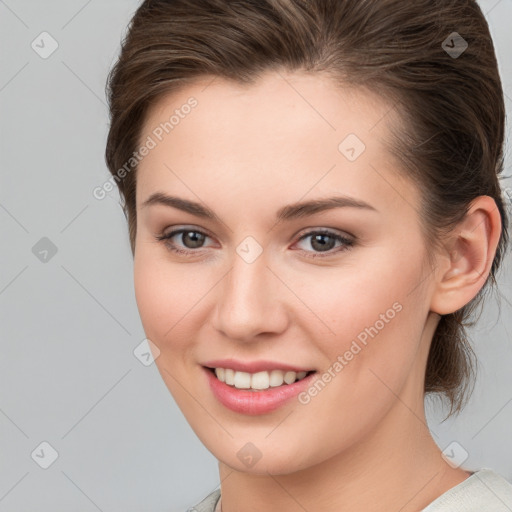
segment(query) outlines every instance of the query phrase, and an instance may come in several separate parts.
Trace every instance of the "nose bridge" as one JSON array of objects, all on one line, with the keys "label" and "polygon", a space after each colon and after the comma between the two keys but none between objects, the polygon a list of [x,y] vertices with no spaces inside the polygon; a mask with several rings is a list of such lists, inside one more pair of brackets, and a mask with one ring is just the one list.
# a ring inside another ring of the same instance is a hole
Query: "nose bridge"
[{"label": "nose bridge", "polygon": [[233,257],[232,268],[223,281],[221,287],[221,292],[217,306],[216,327],[229,338],[241,340],[248,340],[263,332],[277,331],[282,327],[283,313],[279,309],[273,289],[276,285],[275,278],[272,273],[267,267],[268,259],[261,246],[254,240],[245,239],[236,249],[236,253]]}]

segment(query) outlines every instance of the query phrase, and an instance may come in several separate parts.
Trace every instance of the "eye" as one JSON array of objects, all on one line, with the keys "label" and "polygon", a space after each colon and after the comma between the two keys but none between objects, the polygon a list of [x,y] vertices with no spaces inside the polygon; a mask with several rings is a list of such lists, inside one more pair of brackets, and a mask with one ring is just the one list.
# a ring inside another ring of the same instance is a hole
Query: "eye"
[{"label": "eye", "polygon": [[[300,237],[299,242],[311,237],[310,245],[314,250],[301,249],[302,252],[309,253],[306,257],[316,258],[319,257],[327,257],[340,252],[348,250],[354,245],[355,241],[334,232],[323,229],[309,232]],[[156,240],[162,242],[172,252],[186,256],[190,256],[204,247],[205,240],[210,237],[205,233],[199,230],[191,228],[181,228],[155,236]],[[336,248],[336,241],[340,244]],[[177,242],[181,242],[181,246]]]},{"label": "eye", "polygon": [[[354,245],[355,241],[337,233],[326,230],[318,230],[316,231],[311,231],[302,236],[299,240],[300,242],[308,238],[312,237],[308,245],[314,249],[313,252],[306,250],[304,252],[311,253],[306,256],[314,258],[331,256],[337,253],[348,250]],[[342,244],[336,248],[334,247],[336,242]]]},{"label": "eye", "polygon": [[[156,236],[156,240],[163,242],[169,250],[176,253],[188,255],[193,252],[199,252],[195,249],[201,249],[205,239],[210,237],[208,235],[198,230],[182,228],[178,230],[174,230],[170,232]],[[180,248],[173,239],[177,237],[185,247],[185,249]],[[179,237],[176,235],[182,235]]]}]

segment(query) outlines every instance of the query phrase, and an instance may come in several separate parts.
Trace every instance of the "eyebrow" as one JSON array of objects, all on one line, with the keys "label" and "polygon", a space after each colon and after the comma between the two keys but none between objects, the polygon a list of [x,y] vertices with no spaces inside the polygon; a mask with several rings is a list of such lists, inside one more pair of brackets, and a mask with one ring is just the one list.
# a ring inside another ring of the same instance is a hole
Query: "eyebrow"
[{"label": "eyebrow", "polygon": [[[368,210],[377,212],[378,210],[369,204],[361,200],[348,196],[335,196],[323,199],[318,199],[290,204],[285,206],[278,210],[275,218],[279,221],[290,220],[310,216],[314,214],[336,208],[349,207]],[[200,203],[177,197],[168,195],[161,192],[155,192],[146,200],[142,203],[142,208],[158,204],[176,208],[198,217],[220,222],[220,219],[212,210]]]}]

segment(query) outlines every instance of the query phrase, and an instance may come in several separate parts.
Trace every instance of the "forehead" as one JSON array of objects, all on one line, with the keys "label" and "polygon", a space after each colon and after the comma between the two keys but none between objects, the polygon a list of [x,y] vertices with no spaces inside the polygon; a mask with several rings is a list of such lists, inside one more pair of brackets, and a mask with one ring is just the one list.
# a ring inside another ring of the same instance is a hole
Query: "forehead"
[{"label": "forehead", "polygon": [[[245,85],[215,77],[205,78],[164,96],[149,110],[139,139],[154,138],[156,145],[140,164],[137,182],[138,189],[150,193],[160,182],[175,183],[178,175],[185,176],[190,189],[202,190],[229,184],[229,189],[222,192],[242,190],[249,185],[254,192],[269,195],[269,187],[278,190],[288,190],[295,199],[314,187],[328,189],[341,187],[340,192],[361,196],[361,185],[363,181],[369,195],[382,195],[380,201],[393,201],[398,191],[389,190],[389,181],[400,179],[395,171],[398,163],[385,145],[389,132],[389,124],[396,119],[390,102],[366,90],[339,86],[329,78],[316,74],[268,72],[252,85]],[[410,189],[410,184],[401,180],[400,187]],[[169,172],[169,167],[175,171],[174,176]],[[415,192],[403,190],[405,195]]]},{"label": "forehead", "polygon": [[[373,131],[372,137],[378,139],[387,123],[380,123],[385,117],[389,123],[392,118],[392,103],[367,89],[343,86],[322,73],[286,72],[267,71],[251,84],[243,84],[218,77],[203,77],[163,96],[148,110],[142,132],[148,133],[161,122],[169,120],[174,113],[181,114],[181,109],[193,114],[208,129],[217,126],[234,131],[240,127],[247,131],[268,132],[271,127],[286,132],[286,128],[291,128],[294,135],[300,136],[299,128],[307,126],[321,134],[335,132],[341,137],[344,131],[358,132],[361,136]],[[192,97],[197,104],[190,112],[187,106]]]}]

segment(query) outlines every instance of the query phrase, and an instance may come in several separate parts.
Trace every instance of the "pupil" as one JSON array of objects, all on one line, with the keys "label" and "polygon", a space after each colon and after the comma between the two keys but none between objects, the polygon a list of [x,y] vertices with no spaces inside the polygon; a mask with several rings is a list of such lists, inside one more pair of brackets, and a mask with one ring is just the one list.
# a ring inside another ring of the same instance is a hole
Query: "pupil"
[{"label": "pupil", "polygon": [[[325,247],[332,245],[325,242],[325,238],[331,238],[331,243],[333,240],[330,236],[330,235],[323,234],[319,234],[314,237],[312,241],[312,246],[319,249],[322,251],[328,250],[332,248],[333,247]],[[317,241],[320,245],[317,247],[314,246]]]},{"label": "pupil", "polygon": [[[196,232],[185,232],[187,233],[183,233],[183,237],[188,236],[186,237],[190,237],[191,240],[192,238],[192,245],[190,246],[189,244],[185,243],[186,246],[190,248],[195,248],[200,247],[202,240],[203,242],[204,236]],[[182,242],[185,242],[185,238],[183,238]]]}]

